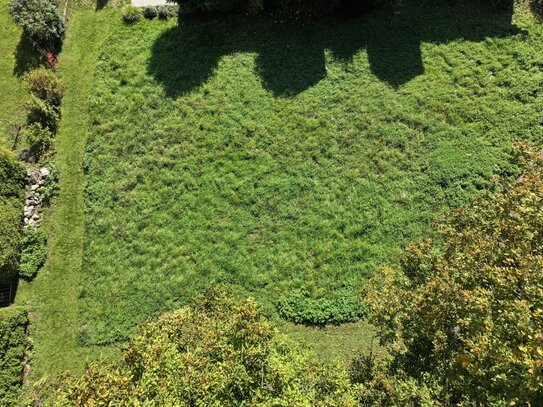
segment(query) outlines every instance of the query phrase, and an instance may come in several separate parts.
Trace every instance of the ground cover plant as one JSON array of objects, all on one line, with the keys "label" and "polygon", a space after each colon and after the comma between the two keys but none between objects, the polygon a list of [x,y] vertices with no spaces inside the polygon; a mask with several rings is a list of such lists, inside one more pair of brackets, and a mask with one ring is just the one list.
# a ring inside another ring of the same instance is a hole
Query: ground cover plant
[{"label": "ground cover plant", "polygon": [[336,315],[352,315],[343,309],[324,320],[319,305],[336,304],[349,292],[348,308],[357,299],[358,289],[377,268],[394,261],[402,246],[428,232],[431,218],[452,206],[457,206],[490,185],[491,174],[509,170],[508,157],[512,140],[521,138],[541,142],[543,61],[541,29],[521,10],[511,22],[512,11],[473,2],[438,6],[432,2],[416,5],[406,2],[398,13],[383,11],[347,20],[323,20],[306,24],[237,18],[181,23],[143,20],[133,25],[123,25],[120,19],[101,49],[90,102],[92,129],[84,162],[86,177],[86,231],[83,270],[78,290],[78,345],[103,345],[125,340],[136,325],[164,311],[175,309],[214,280],[233,286],[242,295],[250,293],[261,301],[267,313],[275,316],[277,305],[303,293],[314,301],[300,301],[300,308],[289,307],[289,317],[300,323],[342,322]]}]

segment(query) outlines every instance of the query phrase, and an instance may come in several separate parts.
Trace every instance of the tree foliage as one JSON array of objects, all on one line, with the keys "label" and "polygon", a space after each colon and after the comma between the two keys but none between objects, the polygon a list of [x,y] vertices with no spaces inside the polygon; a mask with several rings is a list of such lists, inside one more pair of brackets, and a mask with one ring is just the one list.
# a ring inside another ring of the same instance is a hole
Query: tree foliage
[{"label": "tree foliage", "polygon": [[[367,300],[372,307],[372,320],[382,329],[382,337],[392,356],[389,370],[402,386],[415,379],[443,402],[454,404],[463,402],[484,405],[507,403],[519,405],[542,405],[543,399],[543,154],[528,145],[518,145],[515,150],[515,163],[524,170],[514,181],[508,178],[497,180],[494,191],[451,213],[438,224],[439,239],[427,240],[409,247],[399,269],[385,269],[376,278]],[[368,388],[374,390],[379,378],[375,380]],[[391,394],[398,386],[387,386]]]},{"label": "tree foliage", "polygon": [[314,355],[278,338],[274,329],[253,300],[240,301],[232,299],[222,289],[214,287],[192,305],[165,315],[143,326],[125,349],[123,362],[114,366],[97,362],[89,364],[81,377],[65,377],[53,393],[52,400],[46,401],[54,405],[87,406],[107,405],[124,406],[144,405],[149,406],[237,406],[241,405],[264,406],[355,406],[354,393],[344,366],[322,364]]}]

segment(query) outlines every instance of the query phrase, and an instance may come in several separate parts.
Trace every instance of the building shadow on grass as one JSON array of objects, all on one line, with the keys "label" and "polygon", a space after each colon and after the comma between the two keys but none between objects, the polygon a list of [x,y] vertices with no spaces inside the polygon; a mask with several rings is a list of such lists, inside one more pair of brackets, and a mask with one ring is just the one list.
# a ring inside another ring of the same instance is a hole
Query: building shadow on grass
[{"label": "building shadow on grass", "polygon": [[163,85],[169,97],[175,97],[194,90],[210,78],[222,56],[238,52],[257,52],[257,69],[264,87],[272,91],[275,96],[292,96],[306,90],[326,77],[325,54],[326,49],[337,59],[349,63],[360,50],[366,50],[371,71],[377,78],[395,88],[424,73],[420,46],[422,42],[443,43],[458,39],[470,41],[481,41],[490,37],[503,37],[520,33],[519,29],[512,25],[513,2],[497,7],[475,2],[428,2],[408,1],[397,11],[382,10],[358,17],[307,22],[279,22],[268,19],[251,20],[241,17],[231,17],[226,20],[186,21],[162,34],[153,45],[149,71]]}]

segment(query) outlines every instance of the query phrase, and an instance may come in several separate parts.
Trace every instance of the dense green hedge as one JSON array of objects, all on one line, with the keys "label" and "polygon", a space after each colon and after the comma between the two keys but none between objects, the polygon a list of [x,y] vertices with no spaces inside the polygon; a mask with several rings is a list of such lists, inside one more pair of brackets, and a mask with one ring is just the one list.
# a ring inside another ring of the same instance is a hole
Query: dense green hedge
[{"label": "dense green hedge", "polygon": [[22,209],[23,197],[26,173],[23,165],[18,162],[14,154],[5,149],[0,148],[0,283],[12,279],[17,270],[19,246],[22,238]]},{"label": "dense green hedge", "polygon": [[0,309],[0,404],[3,406],[14,406],[16,404],[21,383],[25,348],[27,343],[26,334],[26,329],[28,322],[28,318],[26,310],[22,307],[10,307]]}]

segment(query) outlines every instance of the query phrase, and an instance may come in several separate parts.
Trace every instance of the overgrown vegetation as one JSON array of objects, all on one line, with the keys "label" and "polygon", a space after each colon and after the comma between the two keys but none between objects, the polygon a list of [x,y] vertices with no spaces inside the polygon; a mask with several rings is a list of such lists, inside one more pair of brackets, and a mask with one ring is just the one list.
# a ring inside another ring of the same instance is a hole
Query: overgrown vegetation
[{"label": "overgrown vegetation", "polygon": [[18,25],[22,27],[24,33],[30,40],[34,42],[41,51],[56,54],[60,49],[65,29],[64,24],[60,16],[58,3],[54,0],[11,0],[10,5],[10,14]]},{"label": "overgrown vegetation", "polygon": [[19,396],[23,370],[25,351],[27,344],[26,331],[28,320],[26,311],[21,307],[11,307],[7,308],[0,308],[0,396],[1,404],[6,407],[18,405]]},{"label": "overgrown vegetation", "polygon": [[401,269],[385,269],[376,277],[368,299],[373,308],[372,319],[381,330],[381,337],[388,346],[392,359],[385,372],[374,372],[365,381],[369,398],[377,396],[387,405],[401,402],[396,396],[400,388],[410,388],[411,394],[423,395],[444,405],[541,405],[543,401],[543,286],[543,152],[522,144],[516,151],[516,163],[523,169],[519,177],[502,179],[495,184],[495,190],[465,206],[454,211],[438,223],[439,238],[410,246],[402,262]]},{"label": "overgrown vegetation", "polygon": [[21,258],[19,268],[19,275],[26,279],[31,279],[35,277],[39,269],[44,263],[46,259],[46,237],[42,227],[26,227],[24,230],[24,235],[22,241]]},{"label": "overgrown vegetation", "polygon": [[[378,267],[395,262],[401,247],[429,232],[433,217],[490,187],[492,174],[511,169],[508,159],[512,139],[541,140],[542,29],[521,11],[512,25],[512,10],[498,10],[481,3],[406,3],[395,15],[383,10],[349,20],[323,20],[305,23],[277,23],[268,19],[247,20],[236,16],[228,20],[188,23],[178,27],[174,22],[144,21],[130,27],[119,23],[101,51],[90,104],[93,126],[85,158],[87,227],[83,279],[79,293],[79,344],[103,345],[127,339],[132,328],[161,312],[177,308],[214,280],[230,285],[242,295],[253,294],[271,315],[278,315],[277,306],[291,320],[321,324],[351,320],[360,313],[351,306],[360,301],[358,290]],[[120,305],[104,311],[103,304],[115,302]],[[294,300],[291,293],[305,293]]]},{"label": "overgrown vegetation", "polygon": [[26,172],[24,168],[18,161],[13,153],[1,147],[0,148],[0,282],[7,282],[12,280],[16,275],[19,262],[19,251],[22,234],[22,216],[21,203],[23,199],[24,186],[26,181]]},{"label": "overgrown vegetation", "polygon": [[[253,300],[239,301],[228,296],[221,290],[214,287],[192,305],[164,316],[143,326],[125,349],[123,362],[113,366],[99,362],[90,364],[81,377],[67,377],[58,384],[46,404],[60,406],[116,405],[121,406],[145,405],[154,406],[172,405],[179,406],[203,405],[208,406],[356,406],[354,388],[350,384],[345,368],[338,364],[322,364],[314,354],[276,337],[276,331]],[[39,396],[47,398],[49,394],[37,392]]]}]

